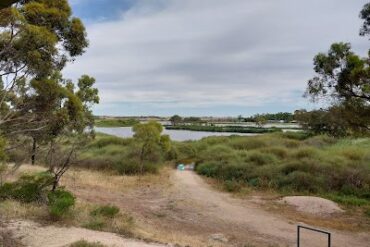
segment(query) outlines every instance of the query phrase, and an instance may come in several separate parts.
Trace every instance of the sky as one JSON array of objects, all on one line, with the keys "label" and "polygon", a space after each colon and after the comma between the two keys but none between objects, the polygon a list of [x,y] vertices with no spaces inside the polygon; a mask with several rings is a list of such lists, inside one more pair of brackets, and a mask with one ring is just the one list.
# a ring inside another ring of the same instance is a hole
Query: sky
[{"label": "sky", "polygon": [[369,48],[369,40],[358,35],[361,23],[359,13],[366,0],[188,0],[70,0],[75,15],[83,20],[86,26],[90,45],[86,53],[65,69],[64,73],[66,77],[75,80],[83,74],[87,74],[96,78],[101,100],[100,104],[94,107],[94,115],[135,116],[147,115],[170,116],[176,114],[184,116],[248,116],[257,113],[278,112],[285,111],[292,112],[297,109],[312,109],[319,106],[302,97],[309,79],[315,75],[313,69],[313,57],[319,52],[326,52],[332,43],[342,41],[351,43],[354,51],[364,56]]}]

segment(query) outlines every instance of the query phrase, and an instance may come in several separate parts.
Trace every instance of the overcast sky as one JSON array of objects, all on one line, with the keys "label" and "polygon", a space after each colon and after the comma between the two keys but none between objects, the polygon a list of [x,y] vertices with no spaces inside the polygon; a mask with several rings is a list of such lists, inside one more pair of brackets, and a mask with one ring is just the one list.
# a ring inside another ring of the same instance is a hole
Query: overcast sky
[{"label": "overcast sky", "polygon": [[82,18],[86,24],[90,43],[88,51],[65,70],[66,77],[76,79],[82,74],[88,74],[97,78],[97,86],[100,90],[101,102],[93,111],[98,115],[157,115],[168,116],[173,114],[207,116],[233,116],[267,112],[292,111],[296,109],[316,107],[306,99],[302,98],[308,80],[313,76],[312,59],[319,52],[326,52],[333,42],[342,41],[351,43],[354,50],[364,56],[369,48],[369,40],[358,36],[361,21],[358,16],[362,7],[368,0],[191,0],[70,0],[75,15]]}]

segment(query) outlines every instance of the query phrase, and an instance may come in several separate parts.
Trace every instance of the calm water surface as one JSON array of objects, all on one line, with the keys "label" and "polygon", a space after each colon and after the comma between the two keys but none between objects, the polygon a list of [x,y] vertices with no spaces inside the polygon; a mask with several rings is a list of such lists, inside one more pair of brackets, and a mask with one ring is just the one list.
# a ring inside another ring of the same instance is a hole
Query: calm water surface
[{"label": "calm water surface", "polygon": [[[169,135],[172,140],[176,141],[199,140],[205,137],[214,136],[229,136],[233,135],[246,136],[253,136],[257,134],[240,133],[218,132],[208,132],[200,131],[178,130],[168,130],[164,129],[163,134],[165,134]],[[99,132],[116,136],[126,138],[132,137],[133,136],[133,132],[131,127],[123,127],[107,128],[103,128],[95,127],[96,131]]]}]

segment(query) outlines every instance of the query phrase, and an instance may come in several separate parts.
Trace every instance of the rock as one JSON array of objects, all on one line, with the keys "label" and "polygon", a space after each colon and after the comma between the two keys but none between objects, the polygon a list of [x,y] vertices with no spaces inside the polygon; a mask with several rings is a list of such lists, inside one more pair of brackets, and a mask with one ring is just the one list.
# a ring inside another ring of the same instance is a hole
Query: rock
[{"label": "rock", "polygon": [[210,235],[209,239],[215,241],[221,242],[223,243],[227,243],[229,241],[225,235],[220,233],[216,233],[218,234],[214,234]]}]

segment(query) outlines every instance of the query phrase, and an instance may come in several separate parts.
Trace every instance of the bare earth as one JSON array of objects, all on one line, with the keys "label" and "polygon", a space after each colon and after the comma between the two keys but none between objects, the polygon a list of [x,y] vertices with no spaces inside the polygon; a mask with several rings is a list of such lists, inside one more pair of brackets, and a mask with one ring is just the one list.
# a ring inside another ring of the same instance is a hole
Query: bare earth
[{"label": "bare earth", "polygon": [[115,234],[95,231],[73,227],[66,228],[62,227],[48,226],[41,226],[37,223],[26,221],[15,221],[7,223],[7,229],[13,233],[13,237],[17,239],[21,239],[21,242],[31,247],[61,247],[68,246],[71,244],[80,240],[87,240],[90,242],[98,242],[103,243],[108,246],[123,247],[162,247],[165,245],[149,244],[144,242],[126,239]]},{"label": "bare earth", "polygon": [[[247,243],[256,246],[296,246],[296,226],[301,223],[290,220],[281,214],[265,210],[261,205],[253,200],[246,200],[234,198],[228,194],[215,190],[200,177],[194,173],[189,171],[182,172],[172,171],[156,183],[149,181],[142,181],[137,185],[124,189],[124,183],[120,184],[120,179],[131,179],[119,177],[102,177],[94,184],[89,182],[88,174],[70,175],[65,184],[82,200],[98,204],[113,204],[133,215],[136,220],[139,235],[145,238],[164,243],[180,244],[182,246],[200,247],[209,246],[236,246],[244,247]],[[114,246],[125,246],[129,247],[144,246],[159,246],[154,244],[151,245],[122,238],[114,234],[106,233],[98,233],[88,230],[76,228],[58,228],[50,226],[42,228],[26,222],[12,228],[16,235],[21,234],[29,247],[64,246],[41,242],[56,236],[63,243],[68,244],[72,238],[76,241],[84,238],[89,241],[97,241]],[[326,229],[332,232],[332,246],[337,247],[370,247],[370,232],[351,232]],[[302,234],[302,246],[318,247],[326,246],[326,238],[318,234],[305,231]],[[323,220],[331,221],[332,217]]]},{"label": "bare earth", "polygon": [[296,208],[296,210],[305,213],[307,213],[320,216],[328,216],[336,213],[340,213],[344,212],[337,204],[329,200],[323,198],[308,196],[291,196],[287,197],[283,197],[282,202],[292,206]]}]

